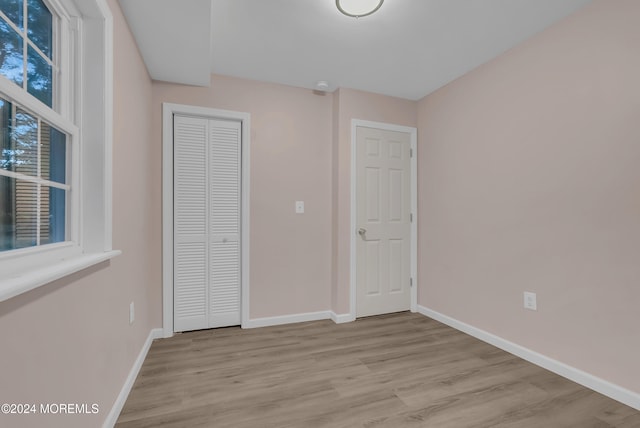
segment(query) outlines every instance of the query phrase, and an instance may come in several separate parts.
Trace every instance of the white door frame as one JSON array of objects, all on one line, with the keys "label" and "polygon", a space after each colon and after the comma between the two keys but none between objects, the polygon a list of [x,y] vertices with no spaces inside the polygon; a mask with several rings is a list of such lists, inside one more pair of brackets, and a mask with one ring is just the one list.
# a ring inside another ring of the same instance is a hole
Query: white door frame
[{"label": "white door frame", "polygon": [[174,245],[173,241],[174,215],[174,185],[173,120],[174,114],[224,120],[240,121],[242,126],[241,157],[241,186],[242,190],[241,203],[241,321],[242,328],[247,326],[249,319],[249,208],[249,191],[250,177],[249,173],[250,147],[250,114],[225,110],[168,103],[163,103],[163,155],[162,166],[163,200],[162,204],[163,226],[162,238],[163,268],[163,337],[171,337],[174,333],[173,315],[174,305],[173,293],[174,281]]},{"label": "white door frame", "polygon": [[356,198],[357,154],[356,146],[357,138],[357,127],[365,127],[410,134],[410,146],[412,155],[410,161],[411,176],[410,181],[411,208],[412,220],[410,227],[411,242],[410,247],[410,275],[412,283],[410,296],[411,296],[410,308],[411,312],[417,312],[417,286],[418,282],[417,273],[417,208],[417,128],[356,119],[351,119],[351,190],[350,265],[350,319],[356,320],[357,279],[356,275],[357,269],[356,249],[357,241]]}]

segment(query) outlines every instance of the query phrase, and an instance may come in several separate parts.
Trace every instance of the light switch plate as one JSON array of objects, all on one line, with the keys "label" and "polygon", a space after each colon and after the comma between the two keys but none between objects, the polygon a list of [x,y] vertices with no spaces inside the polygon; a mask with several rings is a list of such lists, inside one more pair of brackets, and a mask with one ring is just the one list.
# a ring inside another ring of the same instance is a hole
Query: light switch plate
[{"label": "light switch plate", "polygon": [[297,214],[303,214],[304,212],[304,201],[296,201],[295,205],[295,209]]},{"label": "light switch plate", "polygon": [[537,310],[537,298],[536,293],[530,292],[524,292],[524,307],[527,309],[535,311]]}]

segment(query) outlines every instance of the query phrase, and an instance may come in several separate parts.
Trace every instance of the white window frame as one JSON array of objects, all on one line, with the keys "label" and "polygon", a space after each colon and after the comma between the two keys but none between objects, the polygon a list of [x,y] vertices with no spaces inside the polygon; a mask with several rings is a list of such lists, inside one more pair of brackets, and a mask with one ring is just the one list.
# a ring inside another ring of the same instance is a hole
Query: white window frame
[{"label": "white window frame", "polygon": [[70,218],[70,241],[9,251],[0,253],[0,302],[117,256],[122,252],[112,249],[112,147],[113,125],[113,18],[106,0],[48,0],[46,1],[61,18],[59,35],[54,35],[60,54],[61,79],[57,80],[61,92],[54,91],[54,104],[58,112],[47,107],[14,83],[0,75],[0,92],[10,101],[18,104],[67,134],[70,142],[72,179],[67,214]]}]

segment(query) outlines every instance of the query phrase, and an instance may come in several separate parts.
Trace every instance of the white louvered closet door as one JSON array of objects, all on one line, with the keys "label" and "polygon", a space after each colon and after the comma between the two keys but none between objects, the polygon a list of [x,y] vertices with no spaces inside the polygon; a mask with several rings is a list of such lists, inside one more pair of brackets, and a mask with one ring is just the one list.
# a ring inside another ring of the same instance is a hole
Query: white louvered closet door
[{"label": "white louvered closet door", "polygon": [[240,198],[241,194],[240,157],[241,138],[240,123],[185,117],[176,115],[174,119],[174,331],[183,331],[240,324]]},{"label": "white louvered closet door", "polygon": [[175,116],[174,122],[174,331],[182,331],[206,328],[208,324],[208,259],[207,184],[208,178],[207,155],[207,145],[209,126],[208,121],[201,119]]},{"label": "white louvered closet door", "polygon": [[209,231],[210,235],[209,250],[209,328],[241,324],[240,303],[240,226],[241,186],[240,164],[241,130],[239,122],[209,120]]}]

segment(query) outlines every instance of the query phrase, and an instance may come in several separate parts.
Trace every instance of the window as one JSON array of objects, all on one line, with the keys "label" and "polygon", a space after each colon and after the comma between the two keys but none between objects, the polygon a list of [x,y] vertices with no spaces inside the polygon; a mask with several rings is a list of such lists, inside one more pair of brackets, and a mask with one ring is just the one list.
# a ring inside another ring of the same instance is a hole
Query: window
[{"label": "window", "polygon": [[70,139],[60,124],[47,122],[28,108],[40,102],[52,110],[60,104],[53,94],[61,95],[55,77],[65,72],[58,65],[61,55],[53,39],[60,39],[60,18],[41,0],[0,0],[0,74],[26,93],[21,100],[12,100],[0,94],[0,252],[61,242],[70,241],[67,208],[70,177],[67,143]]},{"label": "window", "polygon": [[[54,52],[54,26],[54,15],[46,4],[41,0],[0,0],[0,38],[3,42],[0,51],[0,74],[22,87],[46,105],[52,108],[53,96],[54,76],[58,68],[55,60],[60,56],[58,52]],[[59,21],[56,15],[55,23]]]},{"label": "window", "polygon": [[67,193],[71,188],[67,183],[66,135],[53,126],[0,97],[0,145],[2,149],[0,160],[0,251],[4,251],[34,246],[67,241],[66,209]]},{"label": "window", "polygon": [[112,18],[106,0],[0,0],[0,273],[0,301],[4,300],[119,254],[111,249],[111,146],[112,124]]}]

